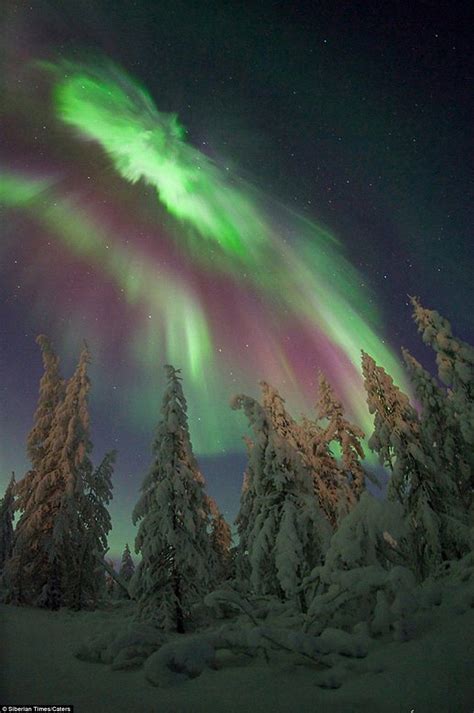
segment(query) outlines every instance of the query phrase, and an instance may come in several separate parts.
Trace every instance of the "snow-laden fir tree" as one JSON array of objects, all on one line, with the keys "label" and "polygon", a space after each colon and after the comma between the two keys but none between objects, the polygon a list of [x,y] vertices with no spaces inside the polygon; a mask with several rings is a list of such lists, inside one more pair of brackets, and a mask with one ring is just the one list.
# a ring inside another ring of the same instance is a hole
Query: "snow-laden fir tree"
[{"label": "snow-laden fir tree", "polygon": [[337,462],[331,453],[327,444],[323,439],[323,429],[316,423],[305,417],[299,423],[293,419],[286,409],[285,401],[276,389],[265,381],[261,381],[262,399],[262,404],[270,420],[273,430],[292,448],[299,454],[312,476],[314,493],[321,508],[331,525],[335,526],[337,519],[336,515],[338,500],[340,503],[340,495],[338,491],[338,469]]},{"label": "snow-laden fir tree", "polygon": [[[332,501],[339,497],[330,491],[337,488],[338,479],[336,475],[338,471],[337,462],[330,452],[327,442],[323,440],[324,431],[319,425],[304,417],[300,424],[289,414],[286,408],[285,401],[276,388],[264,381],[261,381],[262,405],[268,416],[273,429],[295,452],[299,453],[304,463],[311,473],[313,479],[314,491],[320,506],[330,522],[332,522]],[[330,468],[324,467],[330,463]]]},{"label": "snow-laden fir tree", "polygon": [[300,456],[273,428],[267,412],[256,400],[240,394],[231,401],[232,409],[243,409],[253,430],[253,445],[250,451],[249,470],[252,474],[253,501],[252,514],[245,543],[248,553],[251,587],[254,593],[264,595],[268,594],[300,604],[304,604],[301,598],[301,585],[304,578],[314,566],[320,562],[326,548],[329,536],[328,525],[315,499],[312,479]]},{"label": "snow-laden fir tree", "polygon": [[84,529],[81,515],[84,505],[84,480],[90,473],[92,467],[89,457],[91,446],[89,436],[89,419],[87,405],[89,386],[87,367],[89,360],[89,350],[84,347],[74,374],[67,384],[64,398],[56,407],[49,431],[42,447],[42,456],[35,470],[35,476],[28,489],[19,487],[22,513],[16,528],[12,556],[6,569],[9,601],[43,606],[54,609],[62,605],[81,606],[87,585],[81,569],[81,558],[84,539]]},{"label": "snow-laden fir tree", "polygon": [[111,598],[115,597],[115,596],[118,591],[118,586],[114,578],[113,578],[108,570],[114,570],[114,564],[113,560],[109,558],[106,561],[108,568],[105,575],[105,586],[106,592]]},{"label": "snow-laden fir tree", "polygon": [[332,529],[337,528],[338,522],[348,511],[352,498],[347,479],[342,473],[337,460],[331,450],[330,443],[324,438],[324,430],[320,424],[306,416],[302,416],[300,426],[303,458],[312,475],[314,490],[317,500],[324,514]]},{"label": "snow-laden fir tree", "polygon": [[[374,430],[369,439],[369,447],[378,454],[380,463],[393,472],[396,459],[394,433],[405,433],[409,434],[418,430],[418,417],[416,411],[410,403],[408,398],[394,383],[392,377],[367,354],[362,351],[362,369],[367,397],[369,412],[374,415]],[[389,488],[400,490],[399,495],[401,498],[410,485],[402,480],[392,479]],[[397,454],[400,461],[401,454]]]},{"label": "snow-laden fir tree", "polygon": [[277,389],[265,381],[260,381],[260,385],[262,394],[262,405],[269,417],[271,425],[275,432],[297,451],[301,451],[303,448],[299,426],[288,412],[285,404],[285,400],[280,394]]},{"label": "snow-laden fir tree", "polygon": [[0,575],[3,570],[5,565],[11,556],[13,547],[13,537],[14,535],[13,524],[15,505],[15,498],[14,494],[15,484],[14,472],[12,475],[3,497],[0,501]]},{"label": "snow-laden fir tree", "polygon": [[[46,543],[50,568],[53,573],[57,572],[61,586],[61,604],[75,608],[80,608],[93,602],[96,585],[95,573],[88,555],[90,545],[87,529],[84,523],[84,514],[88,508],[84,490],[86,484],[92,477],[90,422],[88,408],[88,397],[90,389],[90,382],[87,371],[91,359],[87,345],[82,349],[75,373],[67,383],[64,400],[56,410],[51,429],[45,445],[46,453],[43,464],[44,476],[38,494],[38,505],[43,501],[50,508],[48,521],[52,524]],[[47,580],[39,600],[46,606],[50,606],[50,585]]]},{"label": "snow-laden fir tree", "polygon": [[64,396],[64,383],[59,370],[59,358],[55,353],[48,338],[44,335],[39,335],[36,340],[41,349],[43,362],[44,372],[40,382],[38,402],[34,417],[34,425],[28,436],[27,443],[27,452],[34,470],[38,469],[42,462],[45,455],[45,443],[50,431],[56,409]]},{"label": "snow-laden fir tree", "polygon": [[436,311],[423,308],[417,298],[411,298],[414,309],[414,318],[424,342],[432,347],[436,353],[436,359],[439,377],[442,383],[451,388],[453,407],[459,421],[462,434],[467,443],[474,446],[474,347],[453,336],[450,323]]},{"label": "snow-laden fir tree", "polygon": [[165,368],[168,383],[163,398],[160,421],[153,446],[155,460],[141,488],[141,496],[134,510],[133,521],[139,525],[134,548],[143,555],[134,577],[134,594],[137,599],[139,617],[156,622],[159,626],[169,630],[183,631],[192,606],[200,601],[205,594],[212,577],[212,553],[209,535],[207,530],[209,522],[208,502],[203,489],[204,481],[193,454],[188,427],[187,407],[178,370],[168,364]]},{"label": "snow-laden fir tree", "polygon": [[269,417],[273,430],[299,454],[312,477],[315,496],[322,510],[332,527],[336,527],[339,520],[355,502],[351,484],[346,474],[331,451],[331,432],[316,422],[304,416],[300,422],[295,421],[287,411],[284,400],[275,388],[263,380],[260,384],[262,391],[262,404]]},{"label": "snow-laden fir tree", "polygon": [[50,430],[55,412],[64,395],[64,382],[60,375],[59,368],[59,359],[55,353],[48,338],[44,335],[39,335],[36,340],[41,349],[44,372],[40,381],[39,396],[32,429],[27,439],[27,451],[32,464],[32,469],[15,485],[15,493],[16,497],[15,510],[30,514],[21,517],[17,525],[14,541],[14,556],[7,569],[5,578],[8,582],[8,596],[11,601],[18,603],[27,603],[29,586],[31,579],[29,572],[31,565],[30,554],[27,547],[20,546],[26,524],[36,507],[34,495],[38,486],[40,477],[38,467],[42,462],[44,455],[44,445]]},{"label": "snow-laden fir tree", "polygon": [[327,425],[321,438],[328,443],[335,442],[339,444],[341,453],[341,463],[344,474],[349,478],[349,487],[355,499],[359,498],[365,487],[365,474],[360,461],[365,458],[361,442],[365,435],[360,428],[345,418],[342,404],[337,398],[331,386],[324,375],[320,372],[319,379],[319,386],[317,408],[317,415],[320,420],[327,420]]},{"label": "snow-laden fir tree", "polygon": [[107,538],[112,526],[109,512],[107,506],[112,498],[112,477],[116,455],[116,451],[109,451],[95,470],[90,467],[84,469],[84,495],[80,515],[84,534],[81,549],[79,572],[83,583],[82,587],[90,605],[96,602],[100,595],[105,589],[105,575],[99,560],[103,558],[108,549]]},{"label": "snow-laden fir tree", "polygon": [[130,582],[131,579],[134,574],[135,570],[135,566],[132,558],[130,549],[128,543],[126,543],[122,556],[121,560],[121,564],[119,572],[120,577],[126,582]]},{"label": "snow-laden fir tree", "polygon": [[399,606],[401,597],[407,605],[402,615],[409,614],[409,596],[414,583],[413,574],[404,566],[406,554],[401,545],[407,535],[407,527],[401,503],[377,499],[365,491],[355,506],[342,521],[338,529],[333,535],[323,565],[315,568],[305,584],[308,605],[307,629],[315,634],[319,634],[328,626],[349,630],[361,622],[366,622],[373,634],[385,633],[400,620]]},{"label": "snow-laden fir tree", "polygon": [[[50,431],[56,409],[64,397],[64,383],[59,370],[59,359],[55,353],[49,340],[45,335],[39,335],[36,340],[41,349],[44,371],[40,383],[38,402],[34,417],[34,423],[27,441],[27,452],[32,464],[32,469],[16,484],[15,489],[16,500],[15,505],[16,511],[33,514],[36,506],[34,495],[37,489],[41,478],[40,469],[45,453],[45,443]],[[31,557],[27,547],[20,548],[20,542],[24,536],[23,529],[30,516],[22,517],[18,522],[15,538],[19,542],[15,548],[14,559],[8,568],[7,577],[11,573],[13,578],[10,582],[8,596],[17,603],[26,603],[28,599],[28,591],[31,580],[29,573],[31,565]],[[25,577],[25,586],[22,585]]]},{"label": "snow-laden fir tree", "polygon": [[472,473],[466,452],[465,443],[461,434],[460,425],[452,406],[450,394],[438,384],[436,380],[406,349],[402,349],[403,355],[409,376],[414,388],[417,399],[421,407],[420,422],[421,436],[424,442],[425,450],[429,450],[435,464],[436,470],[440,475],[444,475],[453,486],[452,492],[453,498],[452,506],[456,509],[462,509],[467,513],[472,512]]},{"label": "snow-laden fir tree", "polygon": [[254,444],[248,436],[244,436],[243,439],[246,446],[248,459],[246,469],[244,473],[240,499],[240,507],[235,522],[238,539],[238,544],[234,552],[236,576],[237,580],[241,586],[249,582],[250,574],[250,568],[248,556],[248,538],[250,531],[250,526],[254,521],[256,513],[254,509],[256,505],[254,481],[250,457]]},{"label": "snow-laden fir tree", "polygon": [[[64,402],[57,409],[50,436],[51,446],[51,459],[47,474],[53,500],[58,505],[58,514],[53,529],[50,552],[50,562],[60,562],[63,604],[77,609],[94,604],[97,585],[97,574],[89,554],[92,542],[100,538],[103,522],[95,522],[94,517],[98,513],[96,485],[100,477],[94,479],[93,468],[90,458],[92,447],[90,439],[90,422],[88,408],[88,397],[90,389],[90,382],[87,371],[91,356],[86,344],[81,353],[76,370],[67,384]],[[67,436],[61,444],[63,432]],[[86,486],[88,491],[87,498],[85,492]],[[46,602],[48,597],[46,587]]]},{"label": "snow-laden fir tree", "polygon": [[425,343],[432,347],[435,352],[439,378],[449,389],[449,397],[446,403],[450,413],[449,418],[451,426],[456,423],[465,445],[459,451],[459,459],[465,463],[464,471],[470,470],[466,477],[469,485],[471,503],[474,493],[474,347],[459,339],[453,335],[450,323],[436,311],[423,308],[416,298],[411,298],[414,309],[414,318]]},{"label": "snow-laden fir tree", "polygon": [[232,564],[231,553],[232,537],[230,527],[221,512],[211,512],[212,513],[211,524],[211,533],[210,535],[211,545],[215,558],[215,581],[221,582],[231,577],[232,573]]},{"label": "snow-laden fir tree", "polygon": [[379,456],[381,463],[389,468],[391,473],[388,489],[388,499],[398,500],[403,506],[410,528],[409,540],[405,548],[411,559],[411,564],[418,578],[423,579],[444,560],[458,557],[470,547],[471,535],[466,523],[459,519],[450,506],[452,502],[453,485],[445,474],[438,471],[436,461],[424,442],[418,416],[408,399],[393,382],[392,378],[368,355],[363,352],[362,363],[369,411],[374,414],[374,431],[369,440],[369,445]]}]

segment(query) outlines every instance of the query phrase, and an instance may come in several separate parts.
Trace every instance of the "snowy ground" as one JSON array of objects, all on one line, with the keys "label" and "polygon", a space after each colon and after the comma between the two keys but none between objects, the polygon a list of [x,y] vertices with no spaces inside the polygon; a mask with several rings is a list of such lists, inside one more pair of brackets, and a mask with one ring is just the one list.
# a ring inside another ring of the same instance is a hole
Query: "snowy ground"
[{"label": "snowy ground", "polygon": [[351,661],[355,670],[338,690],[324,690],[314,684],[314,671],[287,658],[274,662],[247,663],[243,657],[223,660],[220,670],[207,672],[181,685],[165,689],[155,688],[145,680],[143,670],[113,671],[108,666],[80,661],[72,655],[78,642],[107,623],[118,624],[124,615],[120,610],[93,612],[53,612],[1,605],[0,612],[1,667],[0,672],[0,704],[21,705],[29,704],[46,705],[74,704],[76,713],[92,713],[106,711],[141,713],[228,713],[249,711],[276,713],[280,711],[348,713],[363,711],[371,713],[472,713],[474,709],[474,609],[448,615],[440,611],[436,623],[428,622],[425,631],[415,641],[377,645],[365,659]]}]

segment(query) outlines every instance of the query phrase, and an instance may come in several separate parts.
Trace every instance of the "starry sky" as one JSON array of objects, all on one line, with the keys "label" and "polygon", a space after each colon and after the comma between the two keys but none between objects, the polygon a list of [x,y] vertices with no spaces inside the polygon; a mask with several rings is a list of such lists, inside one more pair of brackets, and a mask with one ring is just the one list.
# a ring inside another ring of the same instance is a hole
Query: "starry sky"
[{"label": "starry sky", "polygon": [[34,336],[48,333],[61,357],[63,376],[71,375],[84,337],[92,352],[90,404],[95,463],[111,448],[118,449],[110,552],[115,556],[133,536],[130,514],[150,461],[150,448],[159,411],[166,362],[182,369],[189,409],[191,436],[210,492],[230,521],[235,517],[245,459],[241,437],[247,429],[241,415],[229,409],[229,397],[238,392],[258,395],[258,380],[265,379],[281,390],[294,415],[311,410],[319,367],[327,374],[354,419],[368,432],[370,428],[358,363],[360,348],[369,352],[408,390],[399,355],[404,345],[430,369],[434,360],[420,342],[410,316],[407,293],[445,314],[461,338],[474,340],[470,177],[469,154],[472,60],[462,3],[360,3],[240,2],[108,2],[70,2],[6,3],[1,23],[0,184],[0,493],[14,469],[19,478],[28,467],[24,448],[36,402],[42,362]]}]

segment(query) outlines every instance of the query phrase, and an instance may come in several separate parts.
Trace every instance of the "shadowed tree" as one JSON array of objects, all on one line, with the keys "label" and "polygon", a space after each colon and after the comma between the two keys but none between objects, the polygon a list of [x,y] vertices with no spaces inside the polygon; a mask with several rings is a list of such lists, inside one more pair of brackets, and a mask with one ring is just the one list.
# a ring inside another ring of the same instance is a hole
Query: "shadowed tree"
[{"label": "shadowed tree", "polygon": [[364,454],[361,443],[365,434],[360,428],[345,418],[342,404],[337,398],[331,386],[324,375],[320,372],[319,379],[319,394],[317,406],[317,415],[319,419],[328,421],[322,437],[327,443],[335,442],[339,443],[342,459],[341,465],[345,475],[349,477],[350,488],[356,500],[360,497],[365,487],[365,474],[361,464]]},{"label": "shadowed tree", "polygon": [[45,444],[51,428],[55,412],[57,407],[64,397],[65,385],[59,371],[59,359],[53,350],[49,339],[44,335],[39,335],[36,340],[41,349],[44,369],[43,375],[40,381],[38,404],[34,416],[34,425],[28,436],[27,443],[27,452],[34,470],[38,469],[42,462],[45,455]]},{"label": "shadowed tree", "polygon": [[107,506],[112,498],[112,478],[116,455],[116,451],[110,451],[104,457],[102,461],[96,469],[87,468],[84,477],[84,497],[82,501],[81,519],[84,535],[81,550],[79,571],[87,599],[92,603],[96,602],[105,587],[105,577],[103,569],[99,562],[108,550],[107,538],[112,526],[110,515]]},{"label": "shadowed tree", "polygon": [[449,422],[452,430],[456,425],[464,444],[459,450],[458,461],[464,473],[464,480],[467,485],[468,490],[465,494],[470,501],[470,508],[473,509],[474,487],[474,347],[452,335],[451,324],[436,311],[427,309],[422,306],[417,298],[411,298],[414,309],[413,315],[419,331],[422,335],[423,341],[435,351],[439,379],[448,389],[448,397],[446,401],[446,408],[449,413]]},{"label": "shadowed tree", "polygon": [[455,485],[447,478],[445,473],[438,470],[436,459],[423,438],[423,430],[417,413],[407,398],[393,382],[392,378],[369,356],[363,352],[362,365],[370,412],[374,414],[374,431],[369,440],[369,446],[378,453],[381,462],[391,470],[391,476],[388,487],[388,497],[401,503],[410,528],[408,540],[405,544],[405,550],[419,579],[423,579],[444,560],[458,557],[470,548],[470,529],[452,508]]},{"label": "shadowed tree", "polygon": [[56,406],[49,430],[41,446],[41,458],[27,487],[23,482],[18,485],[20,506],[23,511],[16,528],[13,551],[6,573],[10,601],[19,603],[33,604],[55,609],[62,605],[81,607],[83,595],[83,578],[81,568],[81,554],[84,542],[84,528],[81,516],[84,505],[84,483],[92,468],[89,457],[91,449],[87,400],[90,385],[87,373],[87,367],[90,359],[88,349],[84,347],[74,374],[67,384],[64,397]]},{"label": "shadowed tree", "polygon": [[[231,408],[244,410],[253,431],[253,444],[249,454],[249,465],[248,470],[251,474],[252,502],[251,507],[242,519],[249,523],[245,541],[251,588],[257,594],[269,594],[304,605],[300,595],[300,587],[304,578],[314,566],[320,562],[329,538],[329,527],[314,498],[312,479],[300,456],[273,428],[268,412],[255,400],[242,394],[233,398]],[[241,508],[246,505],[244,499]]]},{"label": "shadowed tree", "polygon": [[217,582],[221,582],[231,576],[232,564],[231,553],[232,537],[230,527],[214,501],[210,508],[211,516],[211,530],[210,537],[212,550],[215,558],[215,578]]},{"label": "shadowed tree", "polygon": [[11,478],[4,495],[0,502],[0,573],[3,571],[5,564],[11,556],[13,548],[13,539],[14,535],[13,526],[14,513],[15,505],[14,499],[15,478],[13,472]]},{"label": "shadowed tree", "polygon": [[36,495],[42,475],[41,469],[45,454],[45,445],[50,432],[56,410],[64,397],[64,382],[59,373],[59,359],[55,353],[48,338],[44,335],[39,335],[36,340],[41,349],[44,371],[40,381],[38,402],[34,417],[34,423],[27,440],[27,452],[33,467],[15,486],[15,510],[22,513],[17,525],[14,539],[12,557],[6,572],[6,580],[8,584],[8,598],[15,603],[26,603],[34,598],[34,588],[32,575],[35,569],[34,562],[38,542],[29,546],[25,543],[32,534],[30,527],[35,517],[36,505]]},{"label": "shadowed tree", "polygon": [[134,578],[134,592],[138,602],[138,617],[155,620],[160,627],[182,633],[192,605],[201,600],[212,578],[212,551],[207,529],[209,522],[208,502],[203,487],[204,481],[193,454],[188,428],[187,407],[181,384],[180,371],[167,364],[165,368],[168,383],[163,398],[161,417],[153,446],[154,462],[141,488],[141,495],[133,514],[133,521],[139,525],[134,548],[143,555]]},{"label": "shadowed tree", "polygon": [[120,569],[119,574],[124,580],[124,581],[129,582],[134,574],[135,570],[135,566],[132,558],[128,543],[126,543],[122,556],[121,561],[121,565]]},{"label": "shadowed tree", "polygon": [[[273,429],[301,458],[305,466],[311,474],[315,496],[322,511],[333,528],[337,527],[338,521],[356,501],[348,474],[341,467],[331,450],[331,441],[337,433],[304,416],[300,422],[295,421],[287,411],[284,400],[275,388],[265,381],[261,381],[262,404],[268,416]],[[356,427],[352,427],[351,441],[345,440],[345,450],[351,466],[355,465],[356,477],[360,481],[360,474],[356,467],[354,453],[350,451],[356,437]],[[346,429],[351,425],[345,422]],[[321,418],[327,418],[324,414]]]}]

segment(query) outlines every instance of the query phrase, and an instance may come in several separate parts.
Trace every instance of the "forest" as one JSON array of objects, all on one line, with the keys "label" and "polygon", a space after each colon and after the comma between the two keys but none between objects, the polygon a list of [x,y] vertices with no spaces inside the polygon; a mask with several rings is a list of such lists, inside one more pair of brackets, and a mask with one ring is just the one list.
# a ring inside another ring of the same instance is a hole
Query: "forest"
[{"label": "forest", "polygon": [[[248,456],[234,538],[215,501],[209,497],[193,449],[188,426],[186,400],[179,368],[166,364],[166,384],[153,443],[153,460],[131,517],[138,528],[134,547],[125,544],[119,568],[107,556],[115,451],[109,452],[97,466],[93,466],[88,401],[91,385],[87,374],[90,355],[86,343],[71,379],[61,378],[59,359],[47,337],[38,336],[44,367],[33,425],[26,445],[31,469],[17,482],[13,476],[0,503],[0,595],[9,611],[36,608],[58,613],[119,612],[121,616],[75,643],[75,658],[117,670],[143,670],[143,686],[169,688],[234,665],[251,667],[255,662],[303,667],[315,686],[334,692],[352,678],[378,669],[362,664],[371,654],[395,643],[405,646],[434,629],[443,620],[474,608],[474,348],[455,336],[447,320],[412,297],[413,319],[423,342],[435,352],[436,378],[405,349],[401,352],[412,387],[412,398],[399,389],[391,377],[368,353],[362,353],[361,368],[374,432],[366,434],[346,416],[345,408],[324,374],[320,373],[314,415],[297,419],[290,414],[280,392],[262,380],[260,401],[240,393],[231,398],[230,408],[244,411],[250,430],[244,438]],[[388,476],[386,492],[366,485],[377,477],[364,463],[364,438]]]}]

